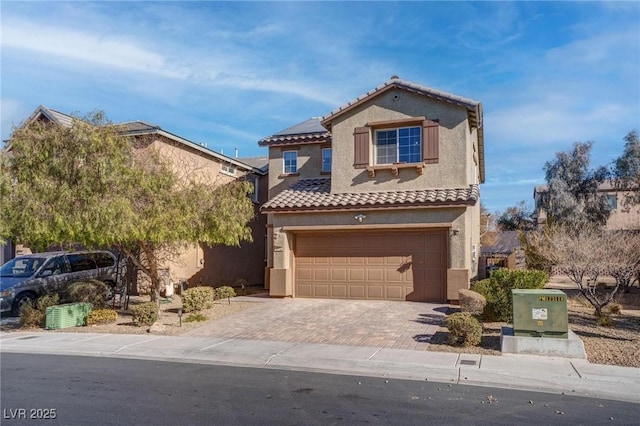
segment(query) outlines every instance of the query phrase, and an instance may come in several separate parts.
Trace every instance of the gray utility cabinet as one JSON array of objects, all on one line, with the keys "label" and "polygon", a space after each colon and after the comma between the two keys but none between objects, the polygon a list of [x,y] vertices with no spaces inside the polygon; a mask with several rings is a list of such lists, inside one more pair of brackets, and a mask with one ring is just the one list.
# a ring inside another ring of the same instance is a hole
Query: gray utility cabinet
[{"label": "gray utility cabinet", "polygon": [[515,336],[565,338],[569,337],[568,336],[567,294],[560,290],[544,289],[524,290],[512,289],[513,303],[513,328]]}]

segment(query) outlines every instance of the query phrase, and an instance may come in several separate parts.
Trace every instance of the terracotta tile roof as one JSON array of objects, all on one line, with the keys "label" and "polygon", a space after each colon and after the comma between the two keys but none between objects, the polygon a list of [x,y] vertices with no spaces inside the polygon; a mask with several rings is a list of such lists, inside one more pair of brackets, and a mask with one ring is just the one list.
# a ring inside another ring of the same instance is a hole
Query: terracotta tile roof
[{"label": "terracotta tile roof", "polygon": [[320,124],[320,118],[315,117],[281,131],[265,138],[259,141],[259,146],[265,146],[291,144],[296,143],[314,142],[330,140],[331,134]]},{"label": "terracotta tile roof", "polygon": [[376,192],[344,193],[330,194],[331,180],[327,178],[316,178],[312,179],[301,179],[261,207],[264,212],[319,210],[327,210],[372,207],[393,207],[402,206],[407,207],[416,206],[459,205],[475,204],[479,199],[479,190],[478,185],[471,185],[466,188],[413,190]]}]

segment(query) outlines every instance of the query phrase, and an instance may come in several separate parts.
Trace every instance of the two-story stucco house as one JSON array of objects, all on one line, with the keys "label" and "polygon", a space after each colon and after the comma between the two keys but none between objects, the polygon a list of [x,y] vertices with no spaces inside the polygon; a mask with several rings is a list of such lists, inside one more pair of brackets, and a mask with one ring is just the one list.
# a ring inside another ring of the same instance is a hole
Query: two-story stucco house
[{"label": "two-story stucco house", "polygon": [[[205,146],[191,141],[163,129],[159,126],[139,121],[115,124],[122,135],[134,138],[140,142],[137,147],[150,147],[175,166],[177,171],[187,177],[199,176],[204,180],[222,185],[237,179],[245,179],[254,185],[252,197],[256,215],[255,220],[248,224],[252,231],[253,242],[242,243],[240,247],[215,246],[211,247],[200,244],[192,244],[181,249],[178,257],[166,262],[162,266],[166,276],[173,281],[186,280],[192,285],[203,284],[216,286],[223,285],[234,285],[240,282],[250,285],[264,285],[265,233],[266,220],[259,212],[259,208],[267,199],[266,159],[257,158],[245,160],[234,158],[212,151]],[[41,105],[25,121],[23,126],[35,121],[44,121],[68,127],[73,125],[74,117]],[[137,287],[139,291],[144,292],[149,282],[143,275],[139,274]],[[12,257],[13,253],[8,253],[7,257]]]},{"label": "two-story stucco house", "polygon": [[482,106],[480,102],[412,83],[395,76],[383,84],[320,118],[314,118],[261,140],[258,144],[269,148],[269,200],[261,209],[267,216],[267,258],[266,279],[272,296],[436,301],[457,300],[459,288],[468,288],[470,279],[477,275],[480,246],[479,217],[479,185],[485,179]]}]

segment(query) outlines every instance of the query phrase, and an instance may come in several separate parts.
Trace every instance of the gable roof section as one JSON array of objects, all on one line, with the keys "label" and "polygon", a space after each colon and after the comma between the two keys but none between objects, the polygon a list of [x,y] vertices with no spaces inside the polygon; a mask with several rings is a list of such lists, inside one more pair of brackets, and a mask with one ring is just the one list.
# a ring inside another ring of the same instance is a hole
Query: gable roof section
[{"label": "gable roof section", "polygon": [[518,237],[518,231],[502,231],[496,234],[497,241],[493,244],[489,246],[483,246],[481,249],[481,254],[486,255],[508,255],[521,247],[520,241]]},{"label": "gable roof section", "polygon": [[[130,121],[132,122],[117,123],[115,125],[124,136],[134,136],[150,134],[157,134],[194,149],[202,153],[219,161],[229,163],[246,171],[259,174],[266,174],[267,171],[243,162],[239,160],[215,152],[201,145],[180,137],[164,130],[159,126],[147,123],[143,121]],[[41,104],[34,112],[24,123],[29,123],[41,117],[43,117],[52,122],[65,127],[71,127],[76,118],[70,115],[62,113]]]},{"label": "gable roof section", "polygon": [[480,177],[481,182],[485,182],[485,166],[484,143],[483,118],[483,110],[482,103],[479,101],[463,97],[401,79],[395,75],[390,79],[381,85],[334,110],[327,115],[321,118],[320,124],[330,131],[332,121],[339,116],[374,98],[387,91],[395,88],[415,93],[440,101],[452,104],[466,109],[471,126],[477,128],[478,132],[478,158]]},{"label": "gable roof section", "polygon": [[123,126],[122,134],[128,136],[159,135],[179,143],[180,144],[191,148],[207,156],[212,157],[222,162],[228,163],[247,171],[259,174],[265,174],[265,171],[257,167],[252,166],[232,157],[217,153],[201,145],[164,130],[160,127],[140,121],[123,123],[116,126]]},{"label": "gable roof section", "polygon": [[311,179],[300,179],[289,188],[276,196],[262,207],[261,212],[289,212],[329,210],[370,209],[379,209],[404,207],[411,208],[445,206],[462,206],[475,204],[479,199],[479,190],[477,185],[472,185],[466,188],[374,192],[354,193],[330,193],[331,178],[313,178]]},{"label": "gable roof section", "polygon": [[331,134],[321,123],[319,117],[315,117],[295,125],[265,138],[258,142],[259,146],[269,146],[305,143],[314,143],[327,141],[331,141]]}]

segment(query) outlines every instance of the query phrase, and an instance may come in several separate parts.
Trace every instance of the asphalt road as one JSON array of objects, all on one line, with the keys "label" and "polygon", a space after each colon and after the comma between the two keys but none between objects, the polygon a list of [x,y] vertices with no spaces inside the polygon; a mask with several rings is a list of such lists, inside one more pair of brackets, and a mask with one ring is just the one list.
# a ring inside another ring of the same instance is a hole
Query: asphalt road
[{"label": "asphalt road", "polygon": [[638,425],[640,404],[553,394],[436,383],[277,370],[244,368],[213,365],[106,358],[3,353],[0,363],[2,425],[146,425],[351,425],[355,424],[440,425],[493,425],[510,424],[579,425]]}]

